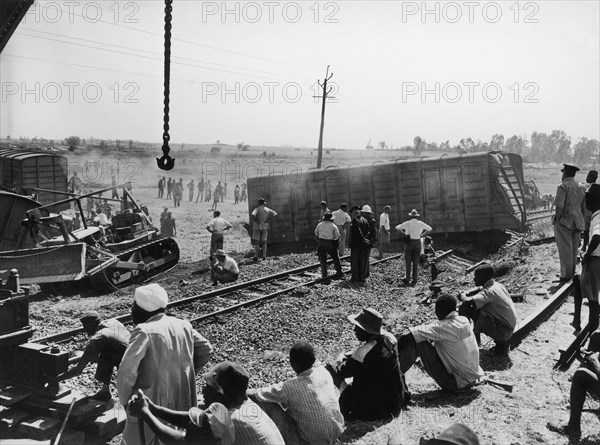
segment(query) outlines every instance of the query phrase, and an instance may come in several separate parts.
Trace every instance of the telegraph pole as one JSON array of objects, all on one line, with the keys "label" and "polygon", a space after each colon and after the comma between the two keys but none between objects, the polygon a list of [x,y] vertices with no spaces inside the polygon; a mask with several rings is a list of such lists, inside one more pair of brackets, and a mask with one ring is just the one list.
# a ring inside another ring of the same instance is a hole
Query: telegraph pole
[{"label": "telegraph pole", "polygon": [[332,78],[333,74],[332,72],[329,76],[329,66],[328,64],[325,78],[323,84],[319,81],[318,82],[319,86],[322,87],[322,96],[314,96],[317,97],[322,97],[322,103],[321,118],[319,140],[318,145],[318,149],[317,168],[320,169],[322,162],[323,140],[324,121],[325,115],[325,108],[326,100],[329,96],[328,95],[332,90],[331,86],[328,91],[327,84],[328,80]]}]

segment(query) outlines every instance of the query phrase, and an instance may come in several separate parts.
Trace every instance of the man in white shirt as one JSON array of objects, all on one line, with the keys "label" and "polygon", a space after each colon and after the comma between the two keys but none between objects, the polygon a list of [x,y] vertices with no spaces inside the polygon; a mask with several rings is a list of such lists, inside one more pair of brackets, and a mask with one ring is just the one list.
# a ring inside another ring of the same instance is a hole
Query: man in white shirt
[{"label": "man in white shirt", "polygon": [[398,337],[398,347],[401,370],[404,375],[419,357],[426,371],[444,391],[453,391],[469,387],[485,374],[479,365],[479,351],[471,323],[469,319],[457,314],[457,299],[451,294],[442,294],[436,299],[435,312],[438,319],[432,323],[410,328]]},{"label": "man in white shirt", "polygon": [[229,222],[224,219],[220,217],[221,212],[217,210],[213,213],[214,218],[207,224],[206,228],[211,234],[211,238],[210,255],[212,256],[219,249],[223,249],[224,232],[232,228],[232,226]]},{"label": "man in white shirt", "polygon": [[391,211],[391,207],[387,204],[384,208],[384,212],[380,215],[379,226],[378,241],[379,259],[383,259],[383,250],[385,244],[389,244],[390,240],[390,225],[389,212]]},{"label": "man in white shirt", "polygon": [[340,233],[340,236],[338,246],[338,254],[340,258],[345,254],[345,250],[347,231],[350,228],[352,220],[350,216],[347,212],[348,206],[346,203],[342,203],[338,209],[332,213],[332,219],[334,223],[337,227]]},{"label": "man in white shirt", "polygon": [[[406,242],[405,249],[406,276],[402,281],[407,285],[413,285],[417,284],[419,260],[422,246],[420,238],[433,229],[429,225],[417,219],[420,215],[415,208],[408,215],[412,218],[396,226],[396,230],[402,230],[406,235],[410,236],[410,241]],[[412,282],[411,279],[411,269],[412,271]]]},{"label": "man in white shirt", "polygon": [[213,281],[213,285],[217,285],[219,283],[228,283],[236,281],[239,276],[239,268],[234,259],[225,254],[225,253],[222,249],[218,249],[215,253],[216,261],[211,262],[211,277]]},{"label": "man in white shirt", "polygon": [[327,278],[328,274],[327,265],[327,258],[328,254],[332,258],[336,272],[334,279],[341,279],[343,276],[341,266],[338,255],[338,242],[340,235],[338,228],[333,222],[331,212],[325,212],[322,222],[319,222],[314,232],[317,239],[317,250],[323,278]]}]

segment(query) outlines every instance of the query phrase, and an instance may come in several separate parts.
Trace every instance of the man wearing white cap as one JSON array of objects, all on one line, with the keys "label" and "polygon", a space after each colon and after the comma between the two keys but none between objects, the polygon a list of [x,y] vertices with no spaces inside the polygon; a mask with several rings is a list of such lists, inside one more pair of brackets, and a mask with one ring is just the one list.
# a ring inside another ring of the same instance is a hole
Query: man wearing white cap
[{"label": "man wearing white cap", "polygon": [[[132,332],[129,344],[121,363],[117,377],[117,388],[121,404],[125,406],[132,395],[140,388],[156,404],[175,410],[187,410],[197,404],[195,377],[199,370],[208,362],[212,349],[210,343],[195,330],[188,321],[165,315],[165,311],[168,301],[167,291],[157,284],[150,284],[136,288],[132,310],[132,320],[136,326]],[[141,444],[137,418],[128,416],[122,438],[122,444],[131,445]],[[155,438],[153,432],[146,426],[144,435],[147,444],[154,443]]]}]

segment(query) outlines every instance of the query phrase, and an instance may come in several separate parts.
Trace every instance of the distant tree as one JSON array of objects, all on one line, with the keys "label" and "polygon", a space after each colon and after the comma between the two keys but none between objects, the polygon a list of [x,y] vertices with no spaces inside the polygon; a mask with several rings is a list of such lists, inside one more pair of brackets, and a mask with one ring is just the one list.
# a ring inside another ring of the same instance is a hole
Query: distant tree
[{"label": "distant tree", "polygon": [[237,149],[240,150],[241,150],[244,144],[243,142],[237,144]]},{"label": "distant tree", "polygon": [[521,154],[525,154],[527,146],[527,142],[520,136],[514,135],[507,139],[504,145],[504,150],[511,153]]},{"label": "distant tree", "polygon": [[128,148],[131,150],[133,147],[133,142],[130,138],[128,145]]},{"label": "distant tree", "polygon": [[550,136],[549,135],[550,142],[553,148],[554,154],[553,161],[561,163],[571,160],[571,138],[562,130],[553,130]]},{"label": "distant tree", "polygon": [[78,146],[81,144],[81,140],[80,137],[76,136],[71,136],[65,139],[65,144],[69,146]]},{"label": "distant tree", "polygon": [[489,145],[489,150],[493,151],[497,151],[502,150],[502,149],[504,145],[504,136],[500,134],[494,134],[491,139],[491,141]]},{"label": "distant tree", "polygon": [[600,151],[600,142],[595,139],[589,139],[582,137],[575,145],[573,148],[573,159],[576,164],[583,165],[587,165],[593,163],[598,159],[598,155]]},{"label": "distant tree", "polygon": [[108,147],[107,142],[106,144],[105,140],[101,140],[99,144],[99,147],[104,150],[105,149]]},{"label": "distant tree", "polygon": [[472,148],[472,152],[485,152],[489,151],[490,148],[488,144],[489,143],[483,142],[481,140],[477,140],[477,142]]},{"label": "distant tree", "polygon": [[373,149],[373,146],[371,144],[371,140],[369,140],[365,148],[366,149],[371,150],[369,149]]},{"label": "distant tree", "polygon": [[380,141],[379,144],[379,148],[382,149],[386,149],[387,147],[386,143],[384,142],[386,141]]},{"label": "distant tree", "polygon": [[211,154],[215,154],[220,152],[221,151],[221,147],[217,146],[212,146],[210,152]]},{"label": "distant tree", "polygon": [[7,141],[8,141],[12,140],[11,139],[10,135],[7,135],[7,139],[6,137]]},{"label": "distant tree", "polygon": [[469,153],[473,152],[475,145],[474,141],[469,137],[470,138],[464,138],[460,140],[459,145],[459,152],[462,153]]},{"label": "distant tree", "polygon": [[264,151],[263,152],[263,156],[265,156],[266,158],[267,154],[266,150]]},{"label": "distant tree", "polygon": [[216,143],[218,145],[220,145],[220,140],[217,140]]},{"label": "distant tree", "polygon": [[451,148],[450,144],[449,140],[446,140],[446,141],[440,144],[439,149],[442,151],[450,151],[452,150],[452,146]]},{"label": "distant tree", "polygon": [[414,139],[413,144],[413,152],[414,156],[418,156],[423,150],[423,145],[424,147],[425,142],[420,136],[416,136]]},{"label": "distant tree", "polygon": [[[326,154],[330,154],[330,151],[328,150],[326,150]],[[273,153],[273,157],[275,154],[276,153]]]}]

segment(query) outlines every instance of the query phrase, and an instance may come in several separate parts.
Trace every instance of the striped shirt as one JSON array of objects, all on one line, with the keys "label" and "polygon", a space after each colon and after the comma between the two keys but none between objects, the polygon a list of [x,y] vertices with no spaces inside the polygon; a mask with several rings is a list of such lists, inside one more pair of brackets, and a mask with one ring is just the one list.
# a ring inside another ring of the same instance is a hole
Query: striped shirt
[{"label": "striped shirt", "polygon": [[236,410],[230,411],[232,420],[235,428],[235,445],[282,445],[285,443],[283,438],[276,425],[266,413],[254,402],[247,398],[246,401]]},{"label": "striped shirt", "polygon": [[340,238],[340,233],[338,228],[332,221],[328,220],[324,220],[319,223],[316,228],[314,233],[317,238],[328,240],[336,240]]},{"label": "striped shirt", "polygon": [[299,434],[304,441],[311,444],[334,444],[344,427],[344,420],[339,408],[338,400],[331,375],[323,366],[317,366],[306,370],[289,380],[249,392],[254,394],[259,402],[281,403],[287,412],[296,422]]}]

